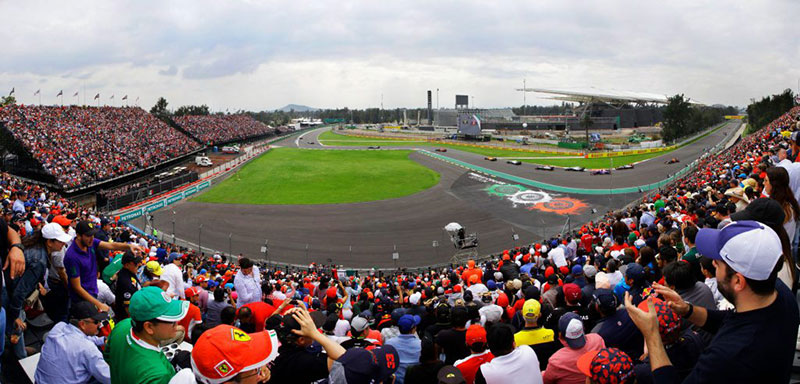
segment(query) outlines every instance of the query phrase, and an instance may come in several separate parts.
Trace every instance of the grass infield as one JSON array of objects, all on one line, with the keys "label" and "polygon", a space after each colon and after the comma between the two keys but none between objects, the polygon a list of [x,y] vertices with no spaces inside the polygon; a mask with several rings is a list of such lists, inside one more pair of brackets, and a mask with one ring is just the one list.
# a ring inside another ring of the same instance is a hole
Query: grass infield
[{"label": "grass infield", "polygon": [[192,200],[199,202],[240,204],[274,204],[278,205],[351,203],[396,198],[413,194],[436,185],[441,177],[438,173],[409,159],[410,151],[359,151],[307,150],[288,148],[275,148],[246,165],[235,174]]}]

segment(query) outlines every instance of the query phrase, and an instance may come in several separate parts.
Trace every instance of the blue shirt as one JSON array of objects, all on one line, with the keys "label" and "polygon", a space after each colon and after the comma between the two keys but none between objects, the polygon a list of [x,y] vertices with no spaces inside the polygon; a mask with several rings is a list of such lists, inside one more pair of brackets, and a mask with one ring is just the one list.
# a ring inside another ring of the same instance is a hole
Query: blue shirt
[{"label": "blue shirt", "polygon": [[[77,244],[77,240],[67,249],[64,259],[64,266],[69,279],[79,277],[81,286],[92,296],[96,298],[98,294],[97,277],[97,263],[96,256],[101,239],[94,239],[92,245],[88,247],[86,252],[82,251]],[[70,296],[73,302],[84,300],[77,295],[77,294],[70,286]]]},{"label": "blue shirt", "polygon": [[400,363],[396,372],[394,373],[396,378],[395,383],[400,384],[404,383],[404,378],[407,368],[412,365],[419,364],[419,360],[421,352],[421,340],[414,334],[401,334],[389,340],[384,344],[393,346],[396,349],[399,356]]},{"label": "blue shirt", "polygon": [[75,326],[64,322],[58,322],[48,334],[42,349],[39,362],[35,372],[35,382],[43,384],[54,383],[87,383],[92,378],[104,384],[110,384],[110,369],[98,347],[104,343],[102,338],[88,336]]}]

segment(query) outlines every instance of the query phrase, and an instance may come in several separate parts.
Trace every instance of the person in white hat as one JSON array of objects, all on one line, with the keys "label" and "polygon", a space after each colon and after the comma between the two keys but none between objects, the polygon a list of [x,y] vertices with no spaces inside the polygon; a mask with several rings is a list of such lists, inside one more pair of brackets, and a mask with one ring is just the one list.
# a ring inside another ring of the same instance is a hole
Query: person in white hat
[{"label": "person in white hat", "polygon": [[[735,311],[708,310],[685,301],[674,291],[658,284],[652,284],[657,292],[667,300],[671,309],[688,321],[715,335],[713,340],[700,356],[693,370],[683,382],[789,382],[792,374],[792,364],[800,319],[797,302],[788,287],[776,278],[782,266],[783,250],[779,236],[769,227],[756,221],[737,221],[721,229],[701,229],[697,235],[697,249],[700,254],[714,260],[719,291],[736,307]],[[645,337],[654,382],[679,382],[678,373],[670,362],[660,336],[658,322],[652,299],[648,299],[649,312],[645,312],[633,305],[630,295],[625,295],[625,306],[630,316]]]}]

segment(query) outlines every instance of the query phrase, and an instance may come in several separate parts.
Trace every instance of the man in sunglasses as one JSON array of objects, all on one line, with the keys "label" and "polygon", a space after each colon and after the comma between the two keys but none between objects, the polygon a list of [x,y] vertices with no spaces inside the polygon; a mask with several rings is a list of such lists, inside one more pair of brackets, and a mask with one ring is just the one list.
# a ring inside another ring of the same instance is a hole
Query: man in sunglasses
[{"label": "man in sunglasses", "polygon": [[48,334],[42,349],[40,359],[35,374],[35,383],[85,383],[93,379],[98,382],[106,384],[111,382],[109,367],[98,348],[104,344],[105,339],[101,337],[96,337],[98,331],[108,319],[108,312],[99,312],[93,304],[83,301],[73,305],[70,312],[71,316],[70,322],[58,322]]},{"label": "man in sunglasses", "polygon": [[130,299],[129,308],[130,318],[120,321],[111,333],[105,352],[105,357],[111,368],[111,378],[114,383],[166,383],[177,373],[160,348],[162,343],[175,338],[178,330],[177,322],[186,315],[189,305],[188,301],[173,300],[164,290],[154,286],[148,286],[134,293]]}]

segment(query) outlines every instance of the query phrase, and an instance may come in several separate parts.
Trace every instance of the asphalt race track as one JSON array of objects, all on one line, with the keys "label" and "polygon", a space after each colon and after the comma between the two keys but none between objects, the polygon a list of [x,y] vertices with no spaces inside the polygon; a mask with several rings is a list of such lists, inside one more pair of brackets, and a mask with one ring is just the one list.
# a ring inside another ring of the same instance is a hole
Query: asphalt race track
[{"label": "asphalt race track", "polygon": [[[411,159],[442,174],[438,185],[416,194],[396,199],[359,203],[296,206],[282,205],[244,205],[201,203],[184,201],[154,213],[154,225],[170,239],[175,211],[175,233],[178,238],[224,252],[241,253],[254,258],[264,258],[260,248],[269,240],[269,260],[305,265],[311,262],[334,263],[357,268],[390,268],[396,265],[410,267],[447,263],[456,252],[443,227],[450,222],[457,222],[463,225],[468,233],[477,233],[480,240],[478,253],[482,255],[499,252],[515,244],[520,245],[559,233],[569,223],[573,227],[598,217],[608,210],[617,209],[640,197],[639,193],[610,195],[566,194],[522,186],[497,177],[481,174],[417,153],[411,153]],[[741,124],[736,121],[690,145],[636,165],[636,169],[614,172],[613,183],[615,188],[635,186],[660,181],[701,155],[704,151],[727,138]],[[603,189],[611,186],[611,177],[561,171],[536,171],[533,164],[509,165],[503,161],[487,162],[481,155],[449,149],[445,156],[505,173],[557,185],[579,188]],[[291,136],[273,145],[324,150],[367,150],[351,146],[338,148],[319,145],[317,137],[324,129],[304,133],[301,140]],[[672,157],[678,157],[682,163],[667,165],[663,162]],[[391,259],[394,252],[399,254],[399,260]],[[143,218],[133,224],[143,225]],[[514,241],[513,234],[519,235],[519,240]]]}]

